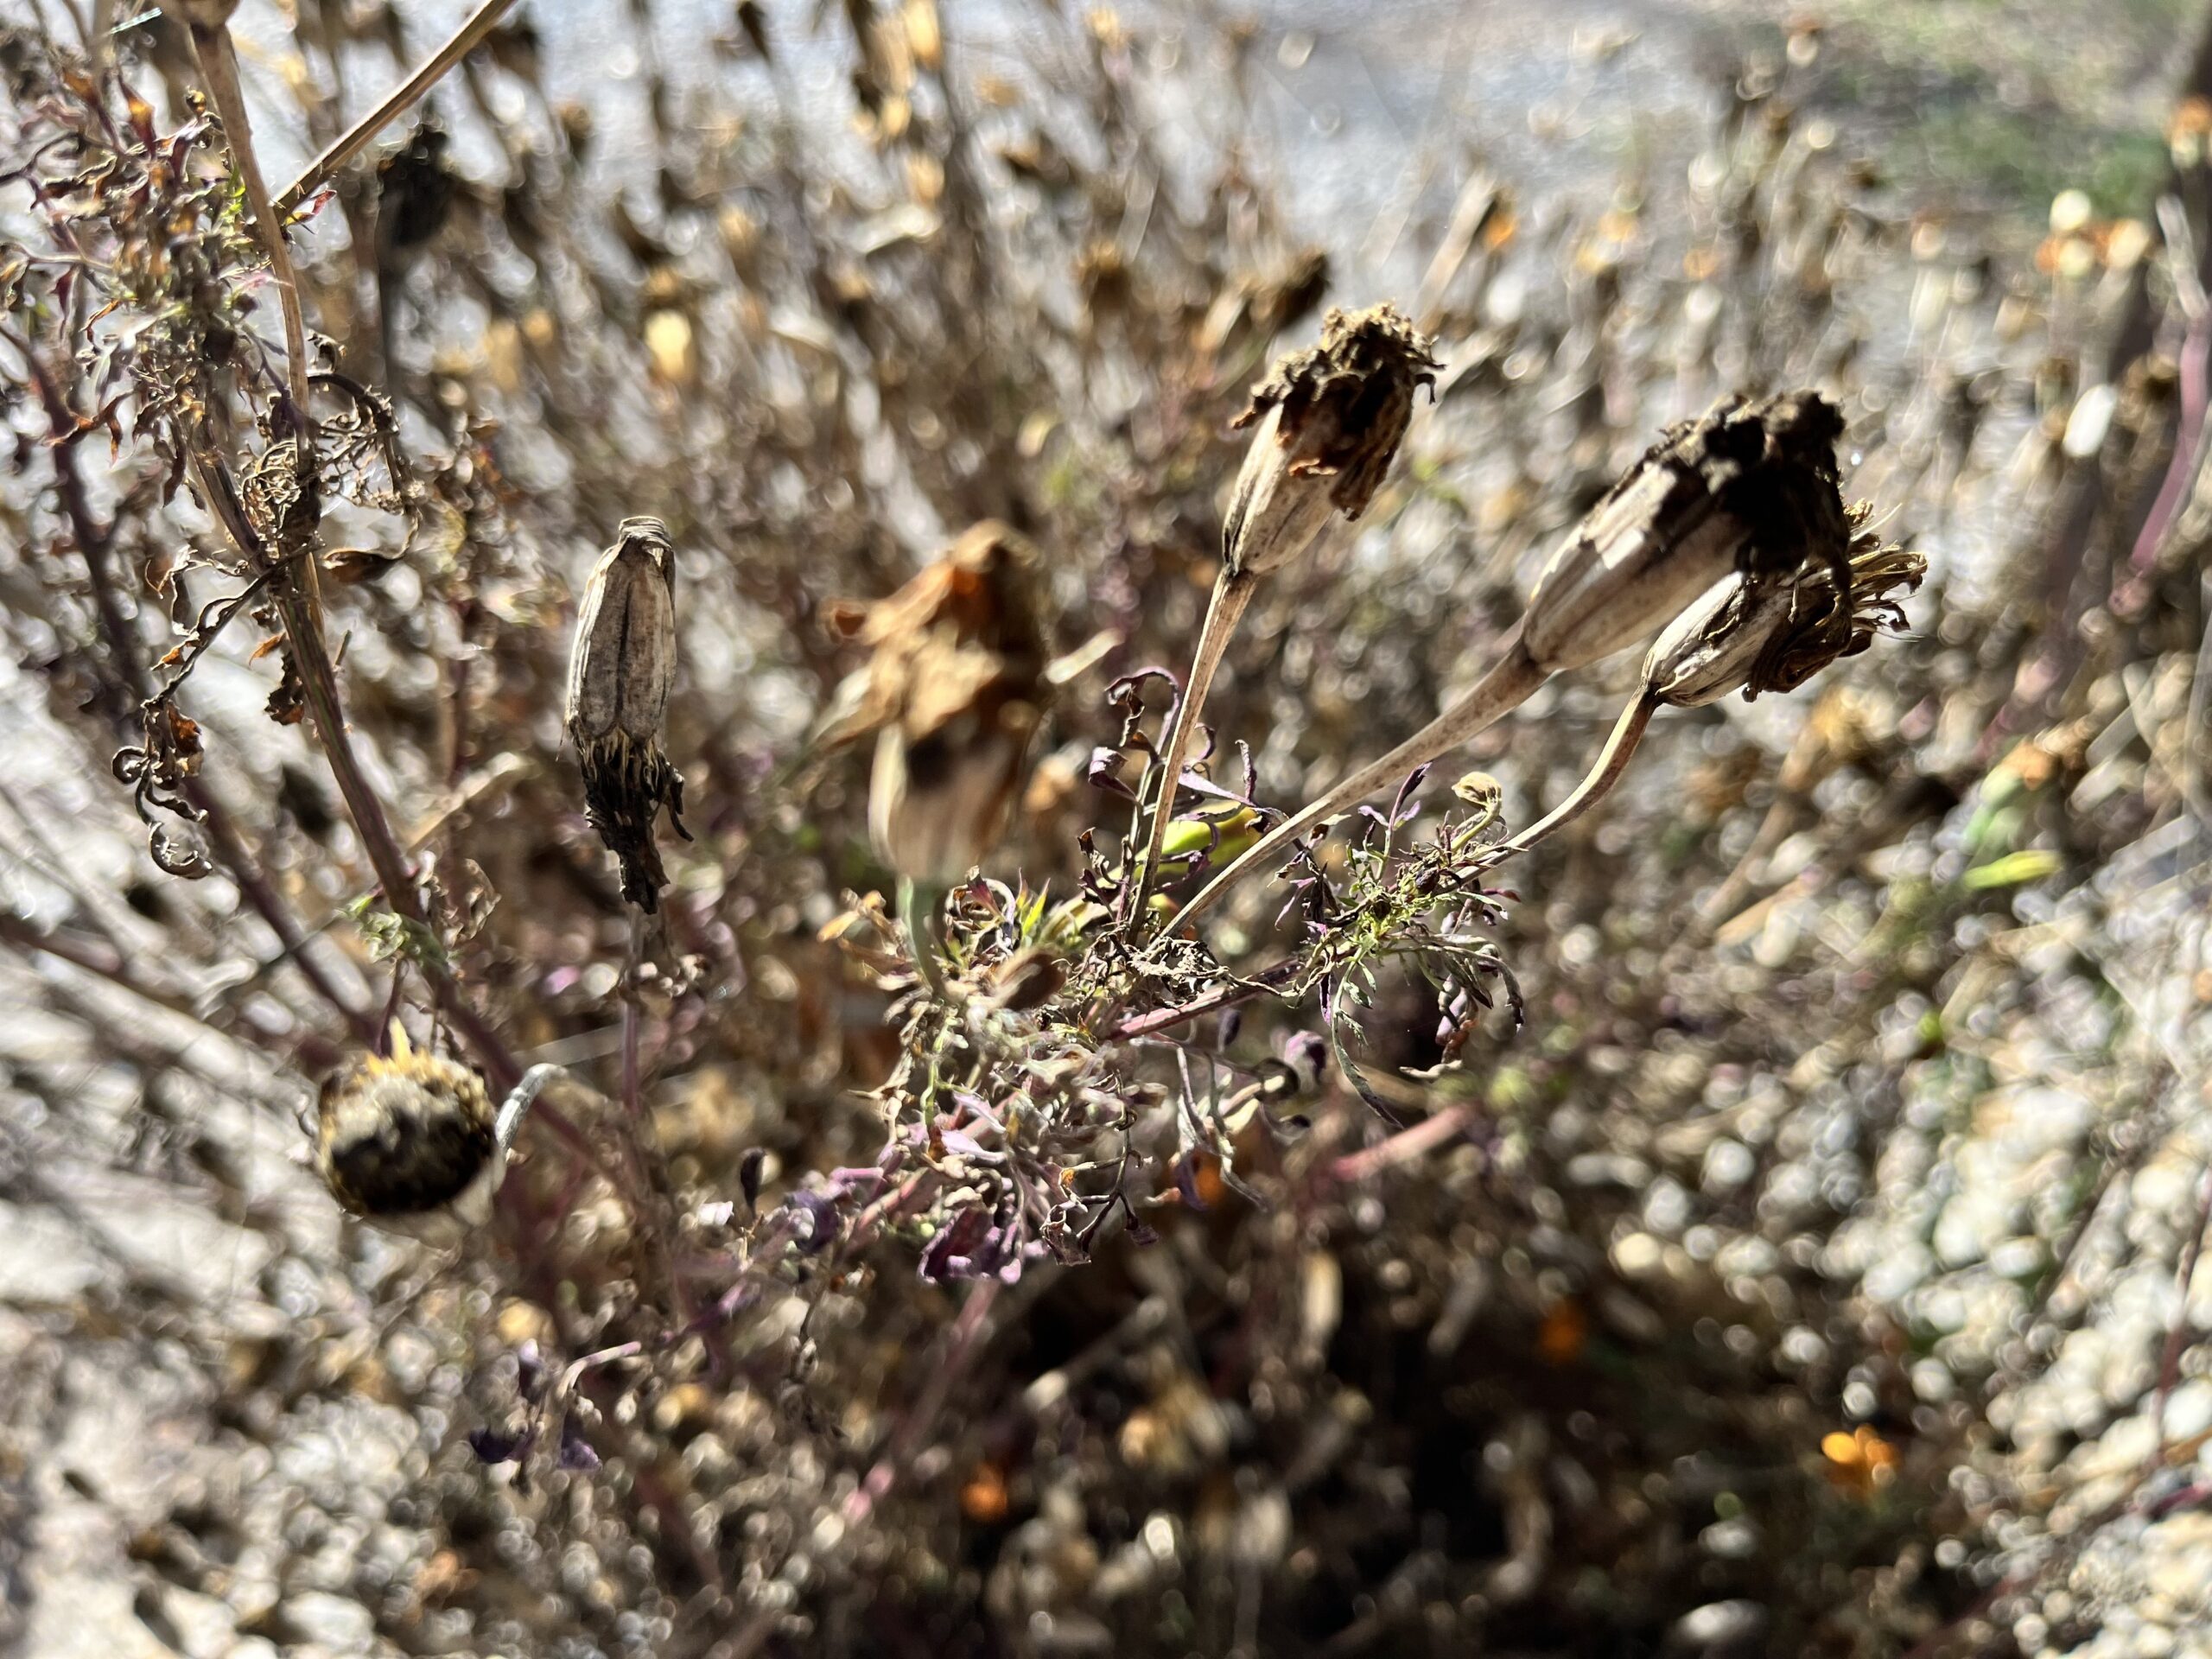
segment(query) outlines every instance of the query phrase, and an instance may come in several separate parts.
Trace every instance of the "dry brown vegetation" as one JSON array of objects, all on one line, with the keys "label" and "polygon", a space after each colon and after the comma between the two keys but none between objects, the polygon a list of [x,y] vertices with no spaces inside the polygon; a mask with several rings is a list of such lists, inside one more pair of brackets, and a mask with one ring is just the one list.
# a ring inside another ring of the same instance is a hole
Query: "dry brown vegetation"
[{"label": "dry brown vegetation", "polygon": [[[2208,1217],[2205,907],[2209,105],[2182,102],[2164,194],[2126,219],[2063,197],[2030,261],[1923,213],[1800,107],[1815,31],[1732,64],[1685,181],[1540,201],[1452,156],[1417,204],[1387,395],[1325,406],[1392,443],[1295,446],[1270,365],[1376,300],[1294,232],[1263,164],[1160,118],[1193,98],[1244,111],[1261,31],[1052,10],[987,65],[932,0],[734,9],[703,75],[667,75],[644,0],[627,12],[645,94],[640,145],[605,156],[607,112],[548,98],[531,14],[507,16],[327,178],[269,176],[276,147],[348,152],[339,99],[241,110],[228,7],[208,0],[129,23],[54,1],[0,34],[0,340],[10,439],[4,994],[17,998],[0,1126],[0,1642],[156,1642],[184,1653],[1958,1653],[2122,1645],[2202,1615],[2211,1391],[2196,1268]],[[309,1163],[317,1086],[412,1067],[473,1114],[552,1064],[489,1223],[429,1249],[346,1218]],[[1790,482],[1711,572],[1626,625],[1560,601],[1534,657],[1523,605],[1653,468],[1766,480],[1784,452]],[[1306,537],[1234,600],[1192,782],[1131,880],[1221,553],[1324,458]],[[1440,758],[1173,919],[1268,829],[1522,664]],[[432,54],[392,10],[298,3],[294,90],[391,81]],[[573,638],[659,582],[675,655],[569,665]],[[825,54],[847,79],[851,131],[823,135],[799,90]],[[1731,564],[1746,573],[1643,658],[1635,650]]]}]

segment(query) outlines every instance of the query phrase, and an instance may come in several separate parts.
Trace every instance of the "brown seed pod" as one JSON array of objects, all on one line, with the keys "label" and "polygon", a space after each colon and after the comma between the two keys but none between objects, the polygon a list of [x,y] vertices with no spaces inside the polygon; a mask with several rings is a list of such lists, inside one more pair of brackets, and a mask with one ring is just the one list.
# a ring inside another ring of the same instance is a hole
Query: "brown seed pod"
[{"label": "brown seed pod", "polygon": [[620,866],[623,897],[650,913],[658,908],[658,893],[668,881],[654,841],[655,820],[664,804],[677,834],[690,839],[680,821],[683,779],[660,748],[661,728],[676,663],[672,548],[666,527],[658,518],[627,518],[590,575],[572,649],[566,709],[566,731],[578,750],[589,821]]},{"label": "brown seed pod", "polygon": [[466,1066],[413,1046],[401,1026],[393,1022],[391,1056],[366,1055],[324,1084],[319,1098],[315,1154],[318,1173],[345,1209],[383,1228],[434,1243],[450,1243],[487,1220],[522,1117],[556,1068],[535,1066],[496,1113],[480,1077]]},{"label": "brown seed pod", "polygon": [[874,648],[863,696],[823,734],[825,746],[838,746],[874,732],[877,743],[870,787],[869,826],[878,855],[899,874],[925,886],[948,886],[986,858],[1002,832],[1019,787],[1022,765],[1047,701],[1046,650],[1033,592],[1040,561],[1034,547],[1003,524],[988,520],[966,531],[948,551],[889,598],[867,609],[858,637]]},{"label": "brown seed pod", "polygon": [[1266,573],[1303,553],[1334,510],[1356,521],[1364,512],[1382,481],[1408,427],[1416,389],[1433,385],[1440,363],[1432,355],[1433,342],[1387,302],[1358,312],[1329,311],[1319,345],[1281,359],[1233,426],[1258,426],[1232,493],[1224,531],[1224,559],[1232,572]]},{"label": "brown seed pod", "polygon": [[1673,426],[1595,505],[1548,563],[1529,599],[1522,643],[1537,665],[1552,673],[1584,666],[1622,649],[1669,621],[1688,602],[1732,569],[1756,577],[1784,577],[1811,563],[1841,568],[1850,541],[1834,454],[1843,424],[1836,410],[1817,393],[1800,391],[1751,401],[1726,398],[1701,418]]},{"label": "brown seed pod", "polygon": [[[1700,419],[1675,425],[1600,500],[1548,562],[1508,650],[1472,687],[1425,728],[1291,815],[1212,878],[1178,913],[1179,927],[1204,913],[1243,876],[1280,860],[1293,838],[1457,748],[1520,705],[1553,674],[1593,662],[1655,631],[1732,570],[1762,584],[1786,587],[1808,567],[1828,572],[1831,593],[1849,591],[1850,524],[1841,502],[1833,449],[1843,427],[1838,412],[1816,393],[1801,391],[1755,401],[1727,397]],[[1849,640],[1848,621],[1832,604],[1822,614],[1839,649]]]}]

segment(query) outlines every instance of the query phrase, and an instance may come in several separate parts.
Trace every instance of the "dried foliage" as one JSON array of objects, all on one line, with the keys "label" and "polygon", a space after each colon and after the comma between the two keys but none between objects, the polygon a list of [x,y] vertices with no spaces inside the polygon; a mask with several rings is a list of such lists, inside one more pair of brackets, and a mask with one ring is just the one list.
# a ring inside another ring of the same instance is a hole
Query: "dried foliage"
[{"label": "dried foliage", "polygon": [[[2201,1242],[2204,548],[2201,130],[2153,232],[2069,221],[2044,260],[1949,239],[1802,113],[1817,33],[1732,70],[1679,199],[1529,201],[1453,157],[1410,202],[1399,304],[1320,310],[1347,267],[1299,238],[1250,155],[1173,117],[1196,89],[1251,130],[1249,35],[1046,10],[1001,60],[922,1],[738,9],[685,66],[642,0],[620,24],[639,97],[561,102],[546,17],[486,8],[432,62],[429,101],[361,136],[340,120],[361,65],[423,61],[401,12],[307,1],[243,132],[226,5],[73,36],[3,25],[0,334],[16,457],[0,582],[27,757],[8,783],[7,980],[96,1067],[11,1047],[0,1197],[92,1264],[0,1325],[0,1520],[48,1489],[70,1356],[97,1356],[117,1425],[199,1414],[143,1493],[79,1482],[126,1517],[134,1617],[161,1636],[189,1610],[232,1640],[398,1653],[1973,1652],[2120,1603],[2104,1542],[2201,1510],[2202,1362],[2188,1295]],[[71,1182],[118,1173],[219,1247],[132,1254]],[[2129,1382],[2085,1407],[2066,1378],[2092,1332]],[[269,132],[328,162],[270,191]],[[2135,1455],[2098,1463],[2076,1438],[2125,1421]],[[2092,1307],[2115,1284],[2148,1311],[2108,1327]],[[834,63],[839,132],[806,103]],[[1993,1163],[2012,1185],[1952,1205]]]}]

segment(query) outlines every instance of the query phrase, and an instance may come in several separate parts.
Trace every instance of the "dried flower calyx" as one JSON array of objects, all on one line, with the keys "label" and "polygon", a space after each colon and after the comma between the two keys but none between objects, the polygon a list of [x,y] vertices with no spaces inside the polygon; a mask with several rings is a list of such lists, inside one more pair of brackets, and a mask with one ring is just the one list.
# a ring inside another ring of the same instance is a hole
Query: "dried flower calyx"
[{"label": "dried flower calyx", "polygon": [[1673,618],[1682,607],[1732,569],[1758,581],[1785,578],[1809,564],[1842,569],[1850,540],[1834,451],[1844,427],[1839,411],[1817,393],[1799,391],[1751,401],[1730,397],[1699,419],[1674,425],[1600,500],[1548,562],[1532,594],[1523,624],[1523,646],[1539,666],[1554,672],[1586,665],[1624,647]]},{"label": "dried flower calyx", "polygon": [[658,893],[668,881],[655,842],[655,822],[664,804],[678,835],[690,838],[680,820],[683,780],[661,748],[661,728],[674,671],[677,647],[673,604],[672,545],[665,525],[657,518],[627,518],[590,575],[572,652],[566,709],[566,731],[578,749],[589,822],[620,863],[623,896],[648,912],[658,909]]},{"label": "dried flower calyx", "polygon": [[1224,528],[1224,556],[1232,570],[1263,571],[1277,566],[1301,552],[1332,508],[1356,520],[1372,501],[1407,431],[1417,388],[1433,386],[1440,363],[1433,355],[1433,342],[1389,302],[1357,312],[1332,309],[1325,319],[1320,343],[1281,359],[1232,425],[1260,427],[1238,479]]},{"label": "dried flower calyx", "polygon": [[[1747,702],[1767,691],[1792,691],[1832,662],[1865,652],[1878,632],[1903,630],[1905,617],[1894,593],[1916,591],[1926,573],[1925,556],[1863,532],[1853,538],[1847,561],[1849,594],[1847,614],[1839,618],[1837,575],[1825,564],[1811,565],[1781,581],[1732,574],[1687,609],[1655,642],[1643,665],[1647,693],[1657,702],[1680,707],[1703,706],[1741,688]],[[1849,512],[1850,524],[1862,524],[1870,509],[1862,504]]]},{"label": "dried flower calyx", "polygon": [[950,549],[891,597],[855,613],[858,639],[874,648],[861,701],[822,735],[831,747],[875,733],[877,744],[870,790],[869,826],[879,855],[899,874],[926,885],[948,886],[983,861],[1001,833],[1017,792],[1021,766],[1046,704],[1046,647],[1034,596],[1040,560],[1033,545],[1003,524],[988,520],[965,531]]}]

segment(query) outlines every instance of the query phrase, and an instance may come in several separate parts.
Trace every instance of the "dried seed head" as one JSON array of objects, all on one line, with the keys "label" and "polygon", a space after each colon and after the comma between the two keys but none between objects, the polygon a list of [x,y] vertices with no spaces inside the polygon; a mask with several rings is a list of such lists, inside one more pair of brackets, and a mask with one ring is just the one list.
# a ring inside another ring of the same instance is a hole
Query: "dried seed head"
[{"label": "dried seed head", "polygon": [[1304,551],[1335,511],[1354,520],[1364,512],[1382,482],[1407,430],[1417,388],[1433,385],[1440,363],[1432,356],[1433,342],[1388,302],[1359,312],[1329,311],[1319,345],[1281,359],[1233,426],[1258,425],[1235,485],[1224,526],[1224,556],[1232,571],[1262,573],[1280,567]]},{"label": "dried seed head", "polygon": [[579,753],[589,822],[620,863],[624,897],[649,912],[658,908],[658,891],[667,883],[654,839],[655,819],[664,804],[677,833],[690,838],[681,824],[682,778],[661,751],[661,728],[676,662],[671,544],[665,525],[658,518],[626,518],[589,576],[572,652],[566,709],[567,730]]},{"label": "dried seed head", "polygon": [[[1659,702],[1677,707],[1705,706],[1741,688],[1748,702],[1764,691],[1792,691],[1830,662],[1865,651],[1879,631],[1901,629],[1905,619],[1892,592],[1916,590],[1926,571],[1924,556],[1861,534],[1852,543],[1848,563],[1852,605],[1847,630],[1836,625],[1837,585],[1834,573],[1824,564],[1808,566],[1793,575],[1777,578],[1732,572],[1694,601],[1656,640],[1643,665],[1646,695]],[[1849,523],[1863,523],[1868,511],[1862,505],[1851,510]]]},{"label": "dried seed head", "polygon": [[830,746],[877,734],[869,807],[870,831],[878,853],[895,871],[920,883],[944,885],[958,880],[986,857],[1003,830],[1048,696],[1046,645],[1033,592],[1040,564],[1035,548],[1004,524],[988,520],[963,533],[952,548],[890,598],[868,609],[858,636],[874,648],[863,696],[823,734]]},{"label": "dried seed head", "polygon": [[465,1066],[413,1047],[395,1021],[391,1056],[366,1056],[323,1085],[319,1102],[315,1153],[318,1172],[334,1197],[349,1211],[390,1230],[430,1239],[449,1238],[486,1220],[506,1162],[493,1108],[480,1078]]},{"label": "dried seed head", "polygon": [[1595,505],[1548,562],[1531,596],[1523,624],[1523,645],[1539,666],[1553,673],[1580,667],[1617,652],[1654,630],[1732,569],[1758,577],[1783,577],[1810,565],[1839,565],[1850,543],[1833,449],[1843,427],[1836,410],[1815,392],[1795,392],[1758,400],[1725,399],[1702,418],[1675,425]]}]

